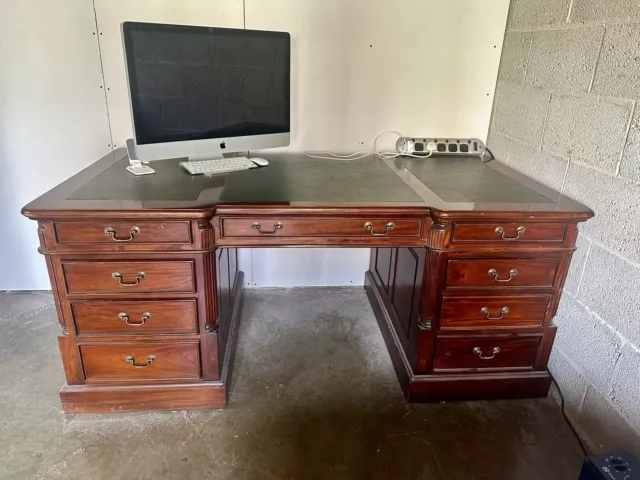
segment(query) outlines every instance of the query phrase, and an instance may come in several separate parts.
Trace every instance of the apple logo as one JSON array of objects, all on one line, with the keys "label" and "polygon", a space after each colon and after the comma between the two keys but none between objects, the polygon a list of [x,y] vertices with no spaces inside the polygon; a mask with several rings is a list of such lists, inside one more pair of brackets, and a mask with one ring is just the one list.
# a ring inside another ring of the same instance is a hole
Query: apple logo
[{"label": "apple logo", "polygon": [[221,149],[225,149],[226,148],[226,144],[224,141],[220,143],[220,147]]}]

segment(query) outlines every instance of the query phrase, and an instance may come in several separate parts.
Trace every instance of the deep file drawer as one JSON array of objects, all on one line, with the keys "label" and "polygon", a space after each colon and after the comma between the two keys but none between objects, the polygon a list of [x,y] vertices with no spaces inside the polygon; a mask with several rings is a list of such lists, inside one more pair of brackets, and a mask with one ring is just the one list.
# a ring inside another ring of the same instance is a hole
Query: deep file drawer
[{"label": "deep file drawer", "polygon": [[92,344],[79,345],[87,381],[122,380],[184,379],[196,379],[200,377],[200,367],[199,344],[195,342],[140,342],[136,343]]},{"label": "deep file drawer", "polygon": [[442,336],[437,339],[434,363],[434,371],[460,371],[498,369],[531,369],[535,361],[541,336],[494,336],[460,337]]}]

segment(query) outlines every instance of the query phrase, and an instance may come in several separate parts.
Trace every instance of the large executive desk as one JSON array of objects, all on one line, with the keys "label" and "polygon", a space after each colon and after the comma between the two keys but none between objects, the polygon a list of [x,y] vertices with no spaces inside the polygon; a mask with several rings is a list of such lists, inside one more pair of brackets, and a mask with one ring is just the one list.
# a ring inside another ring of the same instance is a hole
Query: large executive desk
[{"label": "large executive desk", "polygon": [[410,401],[545,396],[551,383],[546,368],[557,328],[552,323],[575,245],[578,223],[593,216],[592,210],[514,172],[498,162],[483,163],[476,157],[382,160],[373,157],[355,161],[309,160],[300,155],[270,157],[270,167],[214,177],[190,176],[173,160],[154,163],[155,175],[135,177],[124,171],[128,161],[124,151],[113,152],[24,207],[23,214],[38,221],[41,252],[46,259],[62,333],[58,340],[67,382],[59,393],[66,413],[216,408],[226,406],[243,295],[243,274],[238,269],[237,248],[318,246],[371,247],[371,262],[364,283],[406,398]]}]

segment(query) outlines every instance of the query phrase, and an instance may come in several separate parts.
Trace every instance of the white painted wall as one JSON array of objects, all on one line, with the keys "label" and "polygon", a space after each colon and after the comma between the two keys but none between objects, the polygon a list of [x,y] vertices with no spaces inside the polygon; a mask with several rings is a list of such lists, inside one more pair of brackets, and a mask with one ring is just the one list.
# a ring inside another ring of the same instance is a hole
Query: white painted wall
[{"label": "white painted wall", "polygon": [[[486,139],[509,0],[303,0],[244,0],[228,0],[94,0],[113,142],[117,148],[132,134],[119,24],[126,20],[241,27],[246,19],[247,28],[289,31],[292,35],[292,150],[327,149],[346,152],[370,147],[376,134],[393,128],[408,135],[451,136],[473,136]],[[19,48],[35,48],[41,57],[26,59],[10,47],[2,47],[2,65],[17,65],[9,76],[18,90],[11,94],[0,92],[3,103],[10,100],[16,110],[47,112],[47,132],[56,142],[39,142],[25,146],[11,137],[0,158],[12,160],[11,184],[21,189],[19,201],[12,195],[0,194],[11,199],[9,225],[21,231],[0,243],[8,244],[13,265],[27,265],[19,282],[12,276],[0,276],[0,288],[44,288],[47,284],[43,261],[35,254],[35,226],[19,218],[20,205],[98,157],[110,131],[104,124],[105,106],[94,86],[99,85],[99,56],[89,32],[95,28],[91,0],[49,2],[29,0],[11,3],[1,18],[0,44],[18,36],[28,41]],[[287,250],[243,252],[242,265],[256,285],[317,284],[320,277],[327,284],[361,284],[368,257],[368,250]],[[78,105],[85,113],[74,118],[86,149],[70,147],[72,135],[58,124],[66,111],[55,110],[68,104]],[[49,70],[62,66],[60,80],[65,86],[35,99],[22,79],[33,76],[45,92],[51,82]],[[33,139],[28,117],[10,114],[2,105],[3,134],[7,123]],[[28,158],[35,187],[14,172],[18,157]],[[37,168],[46,168],[52,161],[56,163],[55,175],[40,174]],[[46,20],[66,21],[63,28],[53,28]],[[18,28],[35,34],[18,34]],[[327,272],[318,276],[311,271]]]},{"label": "white painted wall", "polygon": [[369,269],[370,249],[336,248],[292,248],[284,249],[273,248],[269,249],[239,249],[239,267],[245,274],[245,284],[254,287],[330,286],[362,285],[364,281],[364,274]]},{"label": "white painted wall", "polygon": [[34,0],[0,1],[0,289],[50,289],[44,258],[38,252],[37,224],[19,215],[22,206],[110,151],[109,128],[101,76],[97,42],[94,33],[92,1],[58,0],[51,2]]}]

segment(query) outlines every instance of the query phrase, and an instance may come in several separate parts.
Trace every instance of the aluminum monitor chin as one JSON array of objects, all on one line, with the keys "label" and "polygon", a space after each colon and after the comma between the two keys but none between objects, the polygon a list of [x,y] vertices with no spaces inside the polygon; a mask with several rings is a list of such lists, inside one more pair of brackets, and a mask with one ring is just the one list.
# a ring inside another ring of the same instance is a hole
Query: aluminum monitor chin
[{"label": "aluminum monitor chin", "polygon": [[211,157],[219,154],[285,146],[290,143],[290,37],[289,33],[238,29],[129,22],[123,22],[122,30],[136,153],[139,160],[146,161],[183,157]]}]

